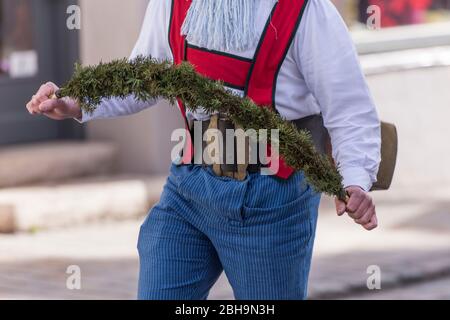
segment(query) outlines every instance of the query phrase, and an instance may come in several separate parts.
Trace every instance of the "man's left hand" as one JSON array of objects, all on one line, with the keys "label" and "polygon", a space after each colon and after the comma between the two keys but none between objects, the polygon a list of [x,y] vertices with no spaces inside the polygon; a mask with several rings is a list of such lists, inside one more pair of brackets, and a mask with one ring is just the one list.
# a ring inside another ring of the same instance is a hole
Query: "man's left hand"
[{"label": "man's left hand", "polygon": [[368,192],[357,186],[351,186],[346,188],[349,198],[347,204],[344,202],[337,199],[335,200],[336,204],[336,210],[338,215],[341,216],[346,212],[356,223],[361,225],[367,230],[372,230],[376,228],[378,224],[376,213],[375,206],[371,197]]}]

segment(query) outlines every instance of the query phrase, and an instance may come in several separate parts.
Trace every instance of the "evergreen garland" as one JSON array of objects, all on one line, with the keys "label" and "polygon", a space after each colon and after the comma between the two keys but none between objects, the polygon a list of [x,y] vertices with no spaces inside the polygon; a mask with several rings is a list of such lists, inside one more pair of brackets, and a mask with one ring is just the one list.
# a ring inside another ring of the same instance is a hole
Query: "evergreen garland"
[{"label": "evergreen garland", "polygon": [[257,131],[261,129],[279,129],[279,151],[288,165],[297,170],[303,170],[308,183],[317,191],[343,199],[347,196],[342,186],[342,177],[328,157],[320,154],[315,150],[309,133],[298,129],[291,122],[283,120],[279,115],[267,107],[259,107],[248,98],[242,98],[228,92],[221,82],[210,80],[196,73],[192,65],[186,62],[176,66],[169,62],[160,62],[151,58],[139,57],[131,61],[123,59],[88,67],[77,65],[73,77],[58,93],[58,97],[70,97],[78,99],[84,111],[93,112],[102,99],[115,97],[124,98],[133,93],[137,100],[144,101],[155,98],[163,98],[175,103],[177,98],[181,99],[187,108],[193,111],[200,105],[209,113],[219,112],[228,114],[231,120],[236,124],[242,126],[244,130],[253,129]]}]

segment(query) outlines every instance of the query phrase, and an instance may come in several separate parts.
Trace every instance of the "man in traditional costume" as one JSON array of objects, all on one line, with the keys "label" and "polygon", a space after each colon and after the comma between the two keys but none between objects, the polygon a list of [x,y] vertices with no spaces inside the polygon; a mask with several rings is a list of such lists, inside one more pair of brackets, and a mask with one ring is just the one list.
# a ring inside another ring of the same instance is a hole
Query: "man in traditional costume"
[{"label": "man in traditional costume", "polygon": [[[343,178],[343,184],[349,196],[348,203],[336,200],[337,214],[342,215],[346,212],[357,223],[370,231],[377,226],[375,207],[368,193],[376,179],[380,160],[380,122],[357,58],[357,54],[346,27],[339,14],[329,0],[152,0],[149,4],[142,31],[130,58],[142,55],[179,64],[183,61],[191,62],[198,73],[215,80],[220,80],[235,94],[248,97],[260,106],[271,107],[285,119],[299,124],[312,123],[312,132],[322,123],[330,134],[333,158]],[[140,258],[139,299],[206,299],[211,288],[224,270],[237,299],[305,299],[320,197],[306,182],[304,172],[295,172],[280,159],[278,169],[273,175],[261,174],[262,163],[250,164],[242,171],[240,165],[211,165],[191,163],[191,152],[185,152],[182,163],[172,164],[169,176],[159,203],[153,207],[141,228],[138,244]],[[157,101],[137,102],[133,95],[123,99],[105,99],[92,114],[82,112],[77,102],[70,99],[48,99],[59,88],[51,82],[43,85],[27,106],[28,110],[55,119],[77,118],[81,122],[132,114],[154,105]],[[187,112],[180,100],[179,107],[189,130],[196,128],[232,128],[225,115],[209,115],[200,107],[194,112]],[[194,146],[201,151],[204,146]]]}]

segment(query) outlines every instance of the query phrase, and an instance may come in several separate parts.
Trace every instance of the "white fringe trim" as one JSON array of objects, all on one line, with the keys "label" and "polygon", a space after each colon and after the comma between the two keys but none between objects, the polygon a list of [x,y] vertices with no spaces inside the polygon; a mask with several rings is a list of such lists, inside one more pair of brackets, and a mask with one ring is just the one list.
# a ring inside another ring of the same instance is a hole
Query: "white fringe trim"
[{"label": "white fringe trim", "polygon": [[260,36],[256,31],[256,21],[258,5],[262,0],[193,0],[192,4],[182,27],[182,35],[186,35],[187,41],[211,50],[226,51],[244,51],[257,45]]}]

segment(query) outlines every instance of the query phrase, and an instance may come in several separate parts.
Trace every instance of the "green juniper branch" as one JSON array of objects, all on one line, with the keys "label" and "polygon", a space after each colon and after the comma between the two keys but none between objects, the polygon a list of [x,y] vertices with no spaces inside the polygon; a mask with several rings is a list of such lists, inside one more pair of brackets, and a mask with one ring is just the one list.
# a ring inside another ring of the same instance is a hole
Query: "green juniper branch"
[{"label": "green juniper branch", "polygon": [[78,65],[72,78],[57,94],[61,97],[67,96],[78,99],[83,109],[88,112],[93,112],[102,99],[114,97],[124,98],[133,93],[137,100],[144,101],[158,97],[166,99],[173,103],[180,98],[189,110],[194,110],[200,105],[209,113],[219,112],[228,114],[232,121],[246,130],[253,129],[257,131],[261,129],[279,129],[279,150],[287,164],[297,170],[303,170],[308,183],[317,191],[336,196],[340,199],[345,199],[345,191],[342,186],[342,177],[328,157],[321,155],[315,150],[309,133],[303,130],[299,131],[292,123],[284,120],[269,108],[265,107],[259,107],[248,98],[242,98],[228,92],[220,82],[210,80],[198,74],[188,62],[175,66],[169,62],[159,62],[151,58],[139,57],[131,61],[124,59],[88,67],[82,67]]}]

